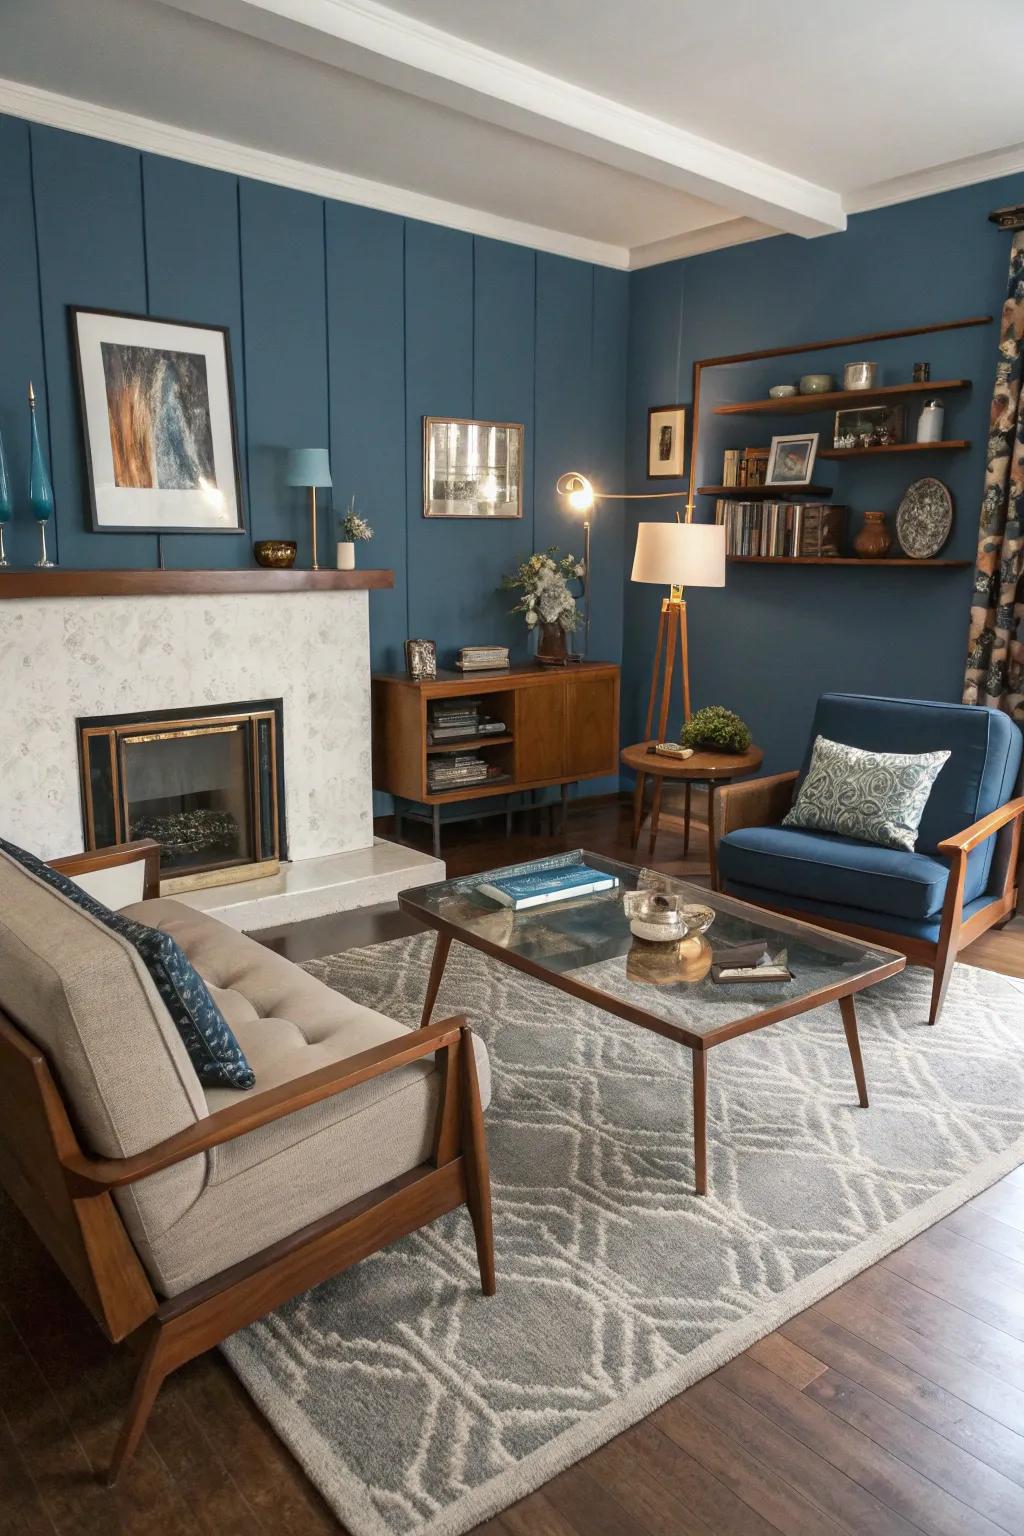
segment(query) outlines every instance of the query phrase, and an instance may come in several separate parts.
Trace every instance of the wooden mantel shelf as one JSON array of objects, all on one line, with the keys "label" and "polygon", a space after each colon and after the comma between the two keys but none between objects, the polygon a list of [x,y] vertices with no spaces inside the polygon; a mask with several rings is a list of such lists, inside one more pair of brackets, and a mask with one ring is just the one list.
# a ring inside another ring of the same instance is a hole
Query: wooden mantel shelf
[{"label": "wooden mantel shelf", "polygon": [[336,590],[340,591],[388,589],[394,586],[394,572],[386,569],[357,569],[352,571],[254,568],[249,569],[81,570],[57,567],[47,570],[0,571],[0,599],[41,598],[153,596],[197,594],[268,594]]}]

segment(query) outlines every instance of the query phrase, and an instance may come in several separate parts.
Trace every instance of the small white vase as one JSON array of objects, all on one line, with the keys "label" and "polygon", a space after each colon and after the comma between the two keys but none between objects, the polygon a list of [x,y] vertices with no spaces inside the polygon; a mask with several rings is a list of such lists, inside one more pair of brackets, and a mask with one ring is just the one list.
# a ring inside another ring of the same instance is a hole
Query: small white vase
[{"label": "small white vase", "polygon": [[355,570],[355,542],[337,542],[337,570]]}]

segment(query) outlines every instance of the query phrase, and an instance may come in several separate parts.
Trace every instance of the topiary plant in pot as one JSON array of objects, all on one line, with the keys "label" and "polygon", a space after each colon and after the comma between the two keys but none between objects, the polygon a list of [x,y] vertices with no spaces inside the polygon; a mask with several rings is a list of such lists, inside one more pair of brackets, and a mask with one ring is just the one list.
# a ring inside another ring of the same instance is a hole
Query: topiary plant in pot
[{"label": "topiary plant in pot", "polygon": [[682,745],[698,750],[702,749],[738,754],[745,752],[750,746],[752,738],[749,728],[736,714],[723,706],[716,705],[699,709],[683,728],[681,734]]}]

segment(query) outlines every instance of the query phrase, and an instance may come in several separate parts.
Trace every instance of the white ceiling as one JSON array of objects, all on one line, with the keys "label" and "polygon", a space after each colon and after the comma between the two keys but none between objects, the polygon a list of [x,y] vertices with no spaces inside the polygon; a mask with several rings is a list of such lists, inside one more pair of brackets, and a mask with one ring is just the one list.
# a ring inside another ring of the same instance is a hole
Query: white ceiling
[{"label": "white ceiling", "polygon": [[1024,7],[1016,0],[817,0],[797,7],[789,0],[393,0],[387,8],[367,0],[0,0],[0,109],[358,201],[618,266],[636,266],[783,230],[810,236],[843,228],[847,212],[1023,168],[1024,146],[999,61],[1024,57]]}]

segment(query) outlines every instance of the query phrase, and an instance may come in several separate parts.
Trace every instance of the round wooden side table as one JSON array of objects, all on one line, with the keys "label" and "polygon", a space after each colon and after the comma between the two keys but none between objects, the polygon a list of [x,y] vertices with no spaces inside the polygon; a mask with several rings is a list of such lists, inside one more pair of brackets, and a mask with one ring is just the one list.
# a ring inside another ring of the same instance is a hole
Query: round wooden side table
[{"label": "round wooden side table", "polygon": [[686,783],[684,822],[684,858],[688,851],[690,818],[690,788],[693,783],[702,783],[708,786],[708,831],[709,865],[712,889],[717,889],[718,879],[715,834],[717,790],[720,785],[754,774],[764,760],[761,749],[752,744],[744,753],[731,754],[709,751],[695,751],[690,758],[679,759],[650,751],[653,742],[641,742],[621,750],[621,761],[636,773],[632,843],[634,848],[638,845],[643,817],[646,779],[653,778],[650,824],[649,856],[653,857],[658,831],[662,787],[665,779]]}]

